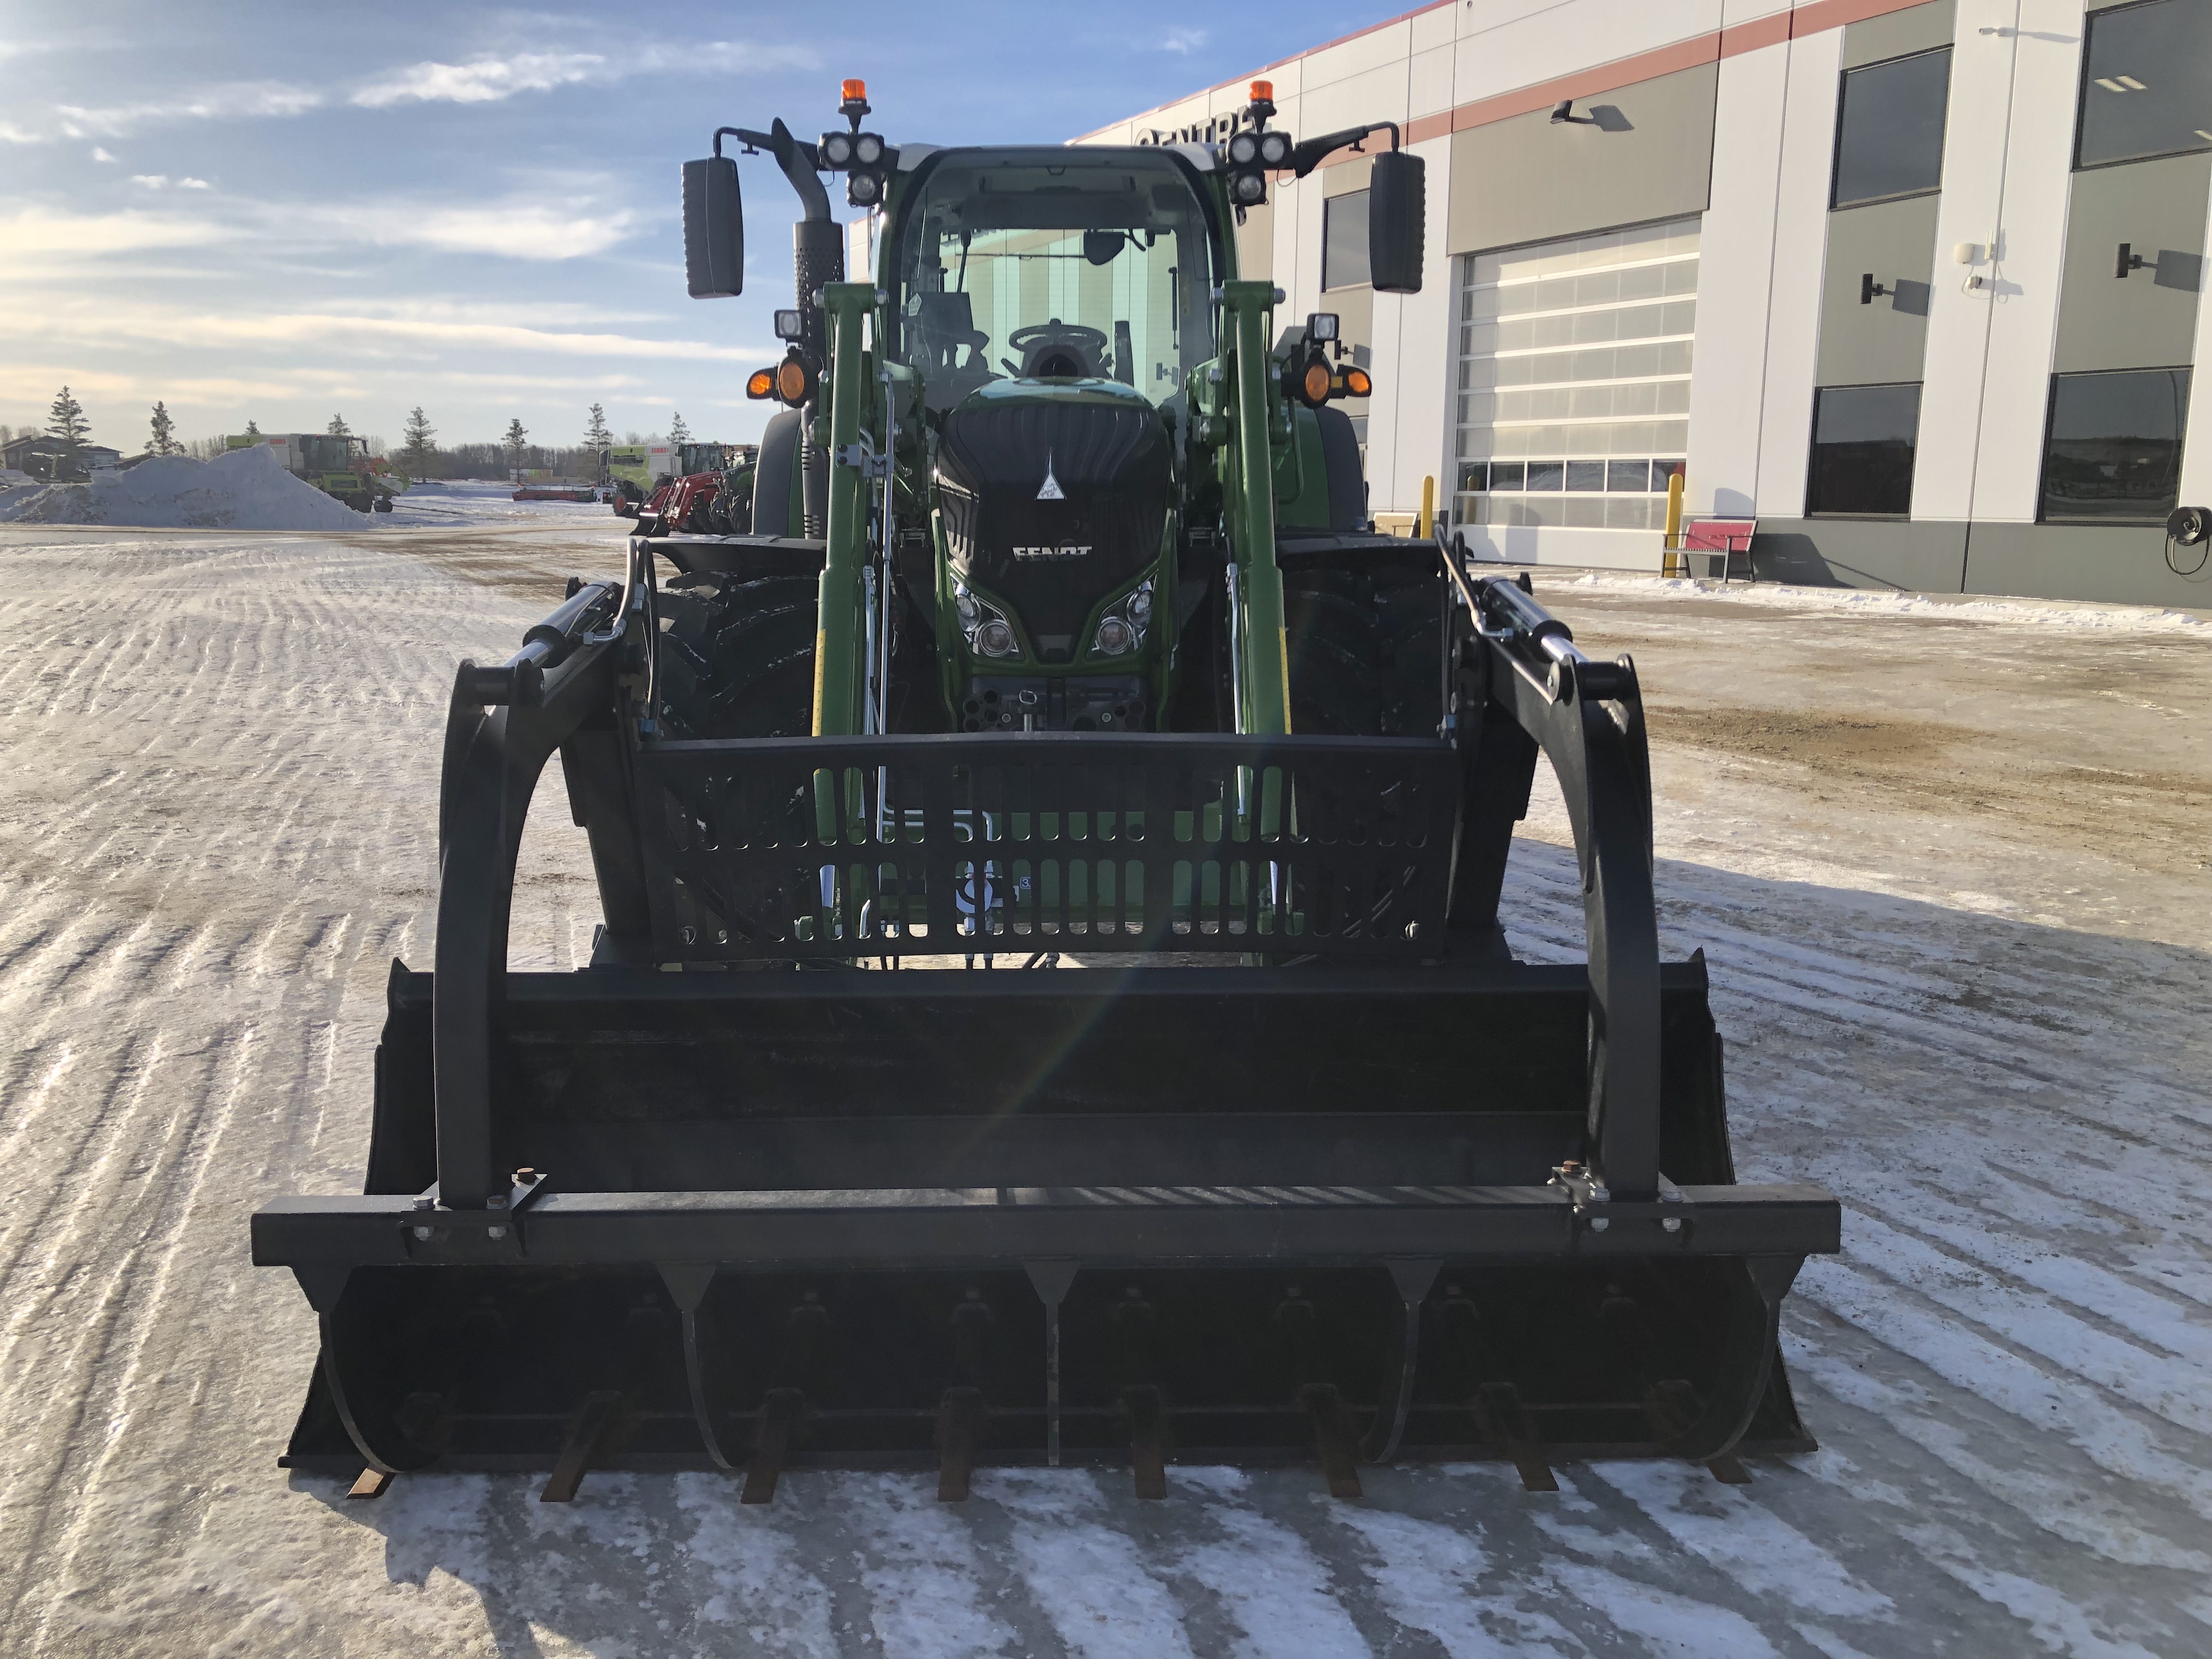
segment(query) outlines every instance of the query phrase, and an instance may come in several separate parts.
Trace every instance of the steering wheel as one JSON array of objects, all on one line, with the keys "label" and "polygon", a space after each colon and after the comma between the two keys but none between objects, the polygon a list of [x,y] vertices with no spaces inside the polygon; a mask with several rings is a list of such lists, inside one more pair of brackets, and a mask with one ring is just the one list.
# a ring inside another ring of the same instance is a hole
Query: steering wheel
[{"label": "steering wheel", "polygon": [[1066,324],[1055,318],[1043,324],[1030,325],[1012,331],[1007,337],[1008,346],[1023,354],[1022,376],[1027,377],[1035,374],[1032,367],[1054,347],[1066,348],[1083,359],[1078,372],[1083,374],[1096,374],[1109,344],[1109,337],[1103,331],[1085,325]]}]

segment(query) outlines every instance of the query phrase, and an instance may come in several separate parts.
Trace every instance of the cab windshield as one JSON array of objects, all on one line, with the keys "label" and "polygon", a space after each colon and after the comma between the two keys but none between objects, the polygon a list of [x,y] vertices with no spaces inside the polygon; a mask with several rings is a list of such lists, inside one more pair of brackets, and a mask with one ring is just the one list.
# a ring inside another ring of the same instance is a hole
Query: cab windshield
[{"label": "cab windshield", "polygon": [[991,380],[1098,378],[1119,380],[1162,404],[1179,395],[1187,370],[1214,356],[1210,295],[1217,278],[1211,221],[1182,161],[1166,151],[1069,148],[945,155],[933,161],[906,205],[897,264],[899,335],[892,351],[923,374],[930,408],[942,411]]}]

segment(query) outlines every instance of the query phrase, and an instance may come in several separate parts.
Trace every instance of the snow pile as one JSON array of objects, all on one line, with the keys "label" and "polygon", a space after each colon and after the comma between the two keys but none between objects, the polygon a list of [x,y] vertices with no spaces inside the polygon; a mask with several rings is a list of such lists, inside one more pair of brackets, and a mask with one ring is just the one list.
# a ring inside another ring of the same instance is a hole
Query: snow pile
[{"label": "snow pile", "polygon": [[107,525],[159,527],[312,531],[359,530],[372,520],[288,471],[267,447],[234,450],[206,463],[182,456],[152,457],[125,471],[103,472],[87,484],[58,484],[0,489],[0,523]]},{"label": "snow pile", "polygon": [[[2111,602],[1970,598],[1895,591],[1801,586],[1767,582],[1744,585],[1692,580],[1592,574],[1566,579],[1559,585],[1626,595],[1724,601],[1754,607],[1798,610],[1814,608],[1885,617],[1916,616],[2011,625],[2049,626],[2105,632],[2193,634],[2202,638],[2212,635],[2212,623],[2181,611]],[[1540,590],[1547,573],[1540,566],[1531,572]]]}]

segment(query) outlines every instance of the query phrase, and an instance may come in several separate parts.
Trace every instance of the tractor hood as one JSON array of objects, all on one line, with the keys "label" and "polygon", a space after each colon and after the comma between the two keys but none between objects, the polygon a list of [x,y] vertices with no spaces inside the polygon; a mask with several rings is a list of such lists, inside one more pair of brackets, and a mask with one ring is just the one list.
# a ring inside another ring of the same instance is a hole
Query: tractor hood
[{"label": "tractor hood", "polygon": [[966,398],[944,418],[935,475],[951,566],[959,577],[1012,605],[1044,661],[1069,661],[1076,653],[1077,636],[1097,603],[1140,575],[1159,556],[1170,491],[1171,447],[1168,431],[1157,410],[1134,390],[1114,380],[995,381]]}]

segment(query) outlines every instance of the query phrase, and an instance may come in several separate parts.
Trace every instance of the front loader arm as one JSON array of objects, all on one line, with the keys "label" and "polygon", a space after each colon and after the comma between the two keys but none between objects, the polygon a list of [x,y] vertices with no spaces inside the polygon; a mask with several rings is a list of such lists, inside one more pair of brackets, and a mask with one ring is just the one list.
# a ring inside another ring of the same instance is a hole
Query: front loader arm
[{"label": "front loader arm", "polygon": [[824,562],[820,581],[813,714],[814,736],[851,735],[860,732],[862,649],[866,617],[860,574],[866,556],[867,492],[858,452],[870,392],[861,343],[863,320],[876,302],[873,283],[834,283],[823,287],[822,300],[830,319],[829,452],[831,459]]},{"label": "front loader arm", "polygon": [[1277,291],[1269,282],[1231,280],[1222,286],[1223,303],[1229,318],[1229,364],[1235,398],[1230,447],[1224,455],[1224,502],[1237,573],[1239,603],[1235,614],[1241,633],[1243,731],[1253,734],[1282,734],[1291,730],[1282,580],[1275,556],[1274,474],[1269,405],[1273,387],[1265,325]]}]

